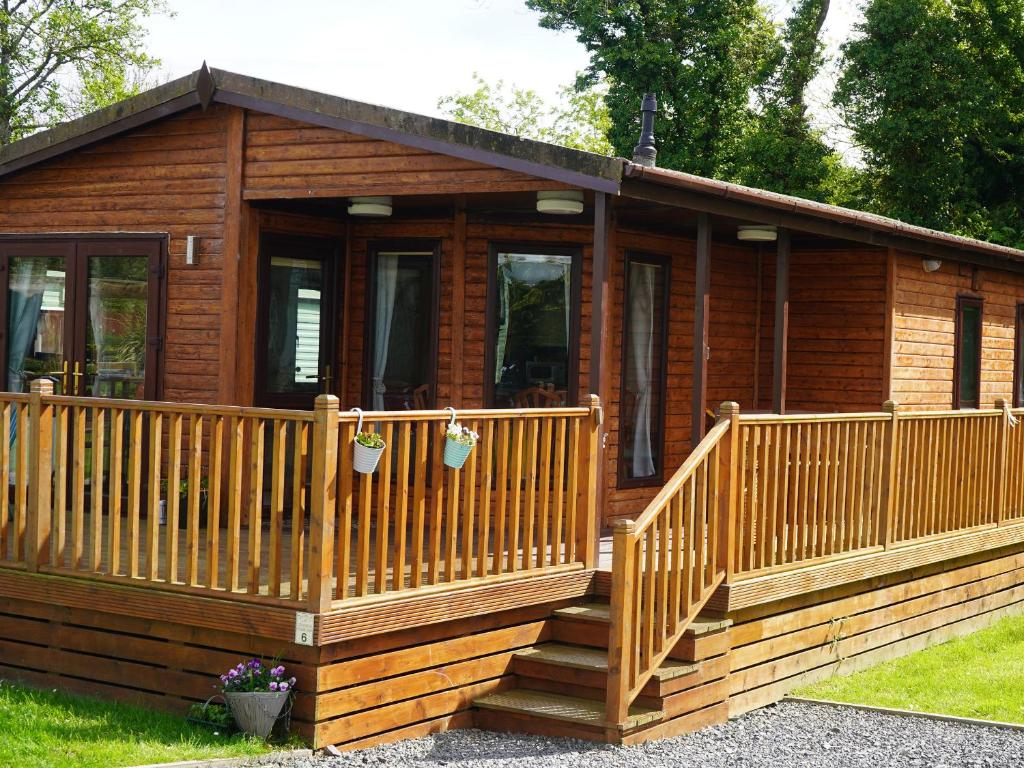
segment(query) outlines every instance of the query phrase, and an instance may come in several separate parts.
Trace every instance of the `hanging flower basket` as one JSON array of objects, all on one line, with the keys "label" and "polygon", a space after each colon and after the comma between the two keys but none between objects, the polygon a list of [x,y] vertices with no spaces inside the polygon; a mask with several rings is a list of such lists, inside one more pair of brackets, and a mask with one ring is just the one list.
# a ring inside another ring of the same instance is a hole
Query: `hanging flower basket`
[{"label": "hanging flower basket", "polygon": [[478,434],[456,423],[456,411],[450,407],[445,409],[451,411],[452,417],[446,428],[445,436],[446,440],[443,455],[445,465],[454,469],[461,469],[469,455],[475,446],[478,439]]},{"label": "hanging flower basket", "polygon": [[386,448],[386,444],[379,434],[372,432],[362,432],[363,416],[362,410],[357,407],[351,410],[358,413],[358,420],[355,440],[353,448],[353,465],[356,471],[363,474],[371,474],[375,472],[381,457]]}]

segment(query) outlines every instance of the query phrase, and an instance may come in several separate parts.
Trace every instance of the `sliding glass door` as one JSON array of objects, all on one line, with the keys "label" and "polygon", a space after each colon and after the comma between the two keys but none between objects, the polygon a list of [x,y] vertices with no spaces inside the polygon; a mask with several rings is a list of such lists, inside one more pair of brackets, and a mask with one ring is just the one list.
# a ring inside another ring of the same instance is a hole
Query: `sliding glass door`
[{"label": "sliding glass door", "polygon": [[162,238],[0,238],[0,272],[4,277],[0,298],[0,314],[6,318],[6,332],[0,341],[6,391],[27,392],[33,380],[46,377],[53,381],[56,393],[134,399],[157,399],[157,385],[154,362],[159,351],[159,315]]},{"label": "sliding glass door", "polygon": [[364,405],[372,410],[421,410],[435,406],[439,276],[439,248],[436,243],[411,241],[402,243],[372,243],[369,254],[367,338],[367,352],[364,364]]}]

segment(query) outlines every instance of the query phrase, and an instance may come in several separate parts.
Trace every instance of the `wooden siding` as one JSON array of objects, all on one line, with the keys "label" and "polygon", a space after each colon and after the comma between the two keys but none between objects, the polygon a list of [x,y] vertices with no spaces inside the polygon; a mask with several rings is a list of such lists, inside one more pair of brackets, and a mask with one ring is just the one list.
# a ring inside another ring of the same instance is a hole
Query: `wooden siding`
[{"label": "wooden siding", "polygon": [[245,197],[252,199],[328,197],[383,194],[426,194],[557,189],[565,185],[539,180],[531,176],[449,156],[266,114],[251,112],[247,121],[244,172]]},{"label": "wooden siding", "polygon": [[947,262],[935,273],[925,273],[920,256],[900,252],[895,255],[895,286],[893,328],[892,397],[902,405],[916,408],[943,409],[952,407],[956,297],[961,294],[983,299],[982,321],[983,325],[981,384],[981,408],[992,407],[997,398],[1012,399],[1016,304],[1024,300],[1024,275],[979,268],[975,277],[975,267]]},{"label": "wooden siding", "polygon": [[[169,258],[167,282],[167,318],[164,344],[162,397],[168,400],[209,402],[217,400],[220,332],[220,296],[225,198],[226,120],[231,107],[215,106],[204,112],[197,109],[159,121],[0,179],[0,233],[137,232],[169,234]],[[198,265],[184,266],[187,235],[199,236]]]}]

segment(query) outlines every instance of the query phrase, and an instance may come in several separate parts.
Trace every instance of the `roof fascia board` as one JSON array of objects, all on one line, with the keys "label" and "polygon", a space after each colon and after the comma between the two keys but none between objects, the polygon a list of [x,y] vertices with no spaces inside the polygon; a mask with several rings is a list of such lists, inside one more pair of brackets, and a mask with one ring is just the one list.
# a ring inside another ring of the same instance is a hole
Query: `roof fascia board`
[{"label": "roof fascia board", "polygon": [[[589,190],[618,194],[624,161],[590,154],[427,117],[389,110],[297,88],[247,78],[213,69],[217,86],[214,101],[263,112],[381,140],[388,141],[513,171]],[[557,155],[573,155],[585,158],[593,167],[594,173],[570,170],[563,165],[549,164],[521,157],[528,150],[547,153],[555,161]],[[397,119],[420,123],[418,132],[344,116],[341,112],[360,108],[376,116],[392,114]],[[474,133],[496,144],[508,144],[501,151],[429,135],[430,129]]]},{"label": "roof fascia board", "polygon": [[621,192],[622,196],[746,220],[756,223],[769,224],[807,233],[853,241],[881,248],[894,248],[925,255],[1024,274],[1024,262],[1016,261],[1012,257],[978,251],[965,244],[963,248],[923,239],[907,234],[889,233],[872,228],[866,223],[844,223],[810,214],[787,211],[768,205],[732,199],[691,190],[663,185],[654,181],[625,178],[622,183]]}]

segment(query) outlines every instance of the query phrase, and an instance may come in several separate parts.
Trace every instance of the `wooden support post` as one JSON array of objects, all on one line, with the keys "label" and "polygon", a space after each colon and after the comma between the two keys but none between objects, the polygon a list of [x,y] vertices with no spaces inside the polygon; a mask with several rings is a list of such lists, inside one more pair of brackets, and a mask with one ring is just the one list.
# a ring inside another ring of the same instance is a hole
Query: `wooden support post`
[{"label": "wooden support post", "polygon": [[997,398],[995,402],[995,408],[1003,412],[999,417],[998,440],[996,448],[995,467],[996,474],[995,483],[995,489],[996,520],[998,525],[1003,525],[1006,518],[1007,485],[1009,478],[1009,474],[1007,470],[1007,464],[1009,433],[1010,426],[1004,414],[1009,407],[1009,403],[1004,398]]},{"label": "wooden support post", "polygon": [[886,548],[890,548],[894,535],[896,511],[897,490],[900,479],[898,470],[899,458],[899,405],[890,399],[883,404],[883,409],[890,417],[886,424],[883,439],[883,454],[882,459],[883,483],[881,497],[881,544]]},{"label": "wooden support post", "polygon": [[450,401],[454,407],[459,408],[463,406],[465,306],[463,298],[466,290],[465,279],[467,223],[466,200],[464,195],[458,195],[456,199],[453,220],[452,243],[452,289],[453,293],[451,305],[451,356],[452,364]]},{"label": "wooden support post", "polygon": [[[612,334],[611,321],[612,302],[610,276],[611,207],[608,194],[599,192],[595,196],[593,231],[593,249],[592,306],[589,373],[590,393],[598,396],[601,402],[608,402],[610,395],[610,355]],[[603,523],[603,515],[605,491],[605,441],[603,433],[599,430],[593,476],[596,492],[592,514],[597,518],[597,531]]]},{"label": "wooden support post", "polygon": [[789,309],[790,236],[788,230],[779,228],[777,243],[774,338],[773,379],[773,412],[784,415],[786,404],[786,380],[788,365],[788,341]]},{"label": "wooden support post", "polygon": [[617,740],[620,725],[628,719],[629,697],[631,685],[630,674],[633,664],[633,654],[638,650],[633,644],[634,594],[633,576],[635,569],[636,548],[634,544],[635,524],[633,520],[617,520],[612,524],[613,540],[612,585],[611,590],[607,687],[606,698],[606,728],[608,735]]},{"label": "wooden support post", "polygon": [[705,413],[706,409],[709,348],[708,340],[709,328],[710,268],[711,234],[710,217],[705,213],[699,213],[697,223],[693,356],[691,450],[698,445],[706,433],[706,424]]},{"label": "wooden support post", "polygon": [[[241,255],[242,233],[243,177],[245,126],[245,109],[231,106],[227,116],[226,137],[226,181],[224,211],[224,226],[222,256],[222,277],[220,302],[221,314],[220,330],[219,387],[218,397],[221,403],[232,403],[236,398],[236,381],[239,359],[239,341],[248,337],[239,330],[239,263]],[[250,333],[255,329],[245,329]]]},{"label": "wooden support post", "polygon": [[725,569],[725,584],[730,584],[733,580],[735,569],[735,540],[740,486],[742,481],[739,470],[739,463],[741,451],[740,436],[740,405],[732,401],[722,402],[719,408],[719,420],[728,420],[730,424],[729,430],[722,441],[720,484],[719,533],[717,560]]},{"label": "wooden support post", "polygon": [[598,487],[600,451],[599,449],[603,415],[600,398],[595,395],[591,395],[581,402],[582,407],[590,407],[590,414],[582,435],[581,445],[584,456],[571,458],[578,460],[582,459],[581,483],[578,492],[579,499],[575,533],[577,560],[581,562],[588,568],[596,568],[599,546],[599,526]]},{"label": "wooden support post", "polygon": [[[51,485],[53,439],[53,406],[42,402],[42,397],[53,395],[53,383],[47,379],[35,379],[31,384],[29,407],[28,493],[29,497],[25,544],[25,557],[28,570],[34,572],[49,561],[52,520]],[[19,458],[25,455],[19,448]]]},{"label": "wooden support post", "polygon": [[315,399],[312,449],[313,455],[310,501],[308,600],[309,612],[322,613],[330,609],[333,595],[332,578],[334,551],[338,461],[339,401],[334,395],[320,395]]}]

